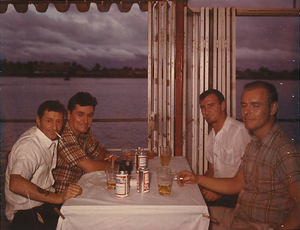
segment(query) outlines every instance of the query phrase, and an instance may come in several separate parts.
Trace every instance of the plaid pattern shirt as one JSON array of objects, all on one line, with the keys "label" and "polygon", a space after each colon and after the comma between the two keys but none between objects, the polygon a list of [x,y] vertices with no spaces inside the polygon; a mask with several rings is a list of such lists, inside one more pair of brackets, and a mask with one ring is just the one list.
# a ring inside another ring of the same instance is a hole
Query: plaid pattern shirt
[{"label": "plaid pattern shirt", "polygon": [[86,134],[82,134],[77,138],[74,134],[70,127],[68,121],[62,133],[62,139],[59,139],[58,151],[57,152],[58,158],[57,165],[53,172],[55,180],[55,188],[57,193],[61,193],[70,183],[77,183],[84,172],[76,165],[81,161],[88,158],[101,160],[105,158],[104,154],[105,150],[104,146],[94,139],[92,131],[90,129]]},{"label": "plaid pattern shirt", "polygon": [[299,149],[291,138],[283,131],[278,123],[275,123],[270,131],[260,143],[258,140],[252,140],[247,147],[241,163],[240,170],[244,177],[245,184],[240,192],[237,205],[235,210],[237,218],[253,222],[268,223],[270,228],[277,228],[284,220],[289,212],[293,207],[293,202],[288,192],[288,186],[295,182],[300,181],[300,156]]}]

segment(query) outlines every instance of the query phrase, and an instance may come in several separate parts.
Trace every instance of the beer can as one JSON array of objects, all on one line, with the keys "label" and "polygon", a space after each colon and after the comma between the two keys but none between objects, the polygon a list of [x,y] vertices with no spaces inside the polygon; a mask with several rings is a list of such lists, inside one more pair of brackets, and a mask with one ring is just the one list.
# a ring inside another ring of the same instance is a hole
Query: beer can
[{"label": "beer can", "polygon": [[147,156],[145,152],[144,153],[144,148],[139,147],[140,149],[140,151],[138,155],[138,168],[136,169],[141,168],[147,168]]},{"label": "beer can", "polygon": [[137,172],[137,192],[140,193],[146,193],[150,191],[150,184],[149,169],[147,168],[139,168]]},{"label": "beer can", "polygon": [[138,155],[138,168],[146,168],[147,166],[147,159],[146,155]]},{"label": "beer can", "polygon": [[117,174],[116,175],[116,196],[119,197],[127,197],[129,194],[129,186],[128,173],[125,171],[121,171]]}]

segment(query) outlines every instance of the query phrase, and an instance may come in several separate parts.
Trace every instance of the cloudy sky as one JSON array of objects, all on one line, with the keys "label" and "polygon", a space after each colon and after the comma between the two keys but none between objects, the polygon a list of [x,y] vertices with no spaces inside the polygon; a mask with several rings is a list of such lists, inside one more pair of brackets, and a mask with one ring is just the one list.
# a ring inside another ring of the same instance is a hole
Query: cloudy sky
[{"label": "cloudy sky", "polygon": [[[147,12],[141,12],[137,4],[134,4],[130,12],[126,13],[120,13],[117,7],[114,3],[107,13],[99,12],[95,4],[91,4],[90,10],[85,13],[79,13],[73,3],[68,12],[59,13],[51,3],[46,13],[38,13],[33,5],[30,5],[28,11],[23,14],[16,12],[13,6],[9,5],[7,12],[0,15],[0,58],[15,62],[40,61],[55,62],[74,61],[91,69],[97,62],[103,67],[110,68],[114,67],[119,68],[126,66],[137,68],[147,67]],[[291,70],[299,67],[299,18],[289,17],[237,17],[237,68],[242,70],[247,69],[258,69],[262,66],[275,70]],[[294,0],[251,0],[247,1],[233,0],[189,0],[188,5],[192,7],[209,6],[230,6],[254,8],[291,8]]]}]

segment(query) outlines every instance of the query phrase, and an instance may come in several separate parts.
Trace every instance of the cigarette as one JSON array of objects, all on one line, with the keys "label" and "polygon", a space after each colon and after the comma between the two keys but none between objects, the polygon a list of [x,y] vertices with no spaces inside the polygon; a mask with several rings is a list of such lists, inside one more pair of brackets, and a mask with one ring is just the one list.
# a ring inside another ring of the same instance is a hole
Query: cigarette
[{"label": "cigarette", "polygon": [[54,207],[54,211],[60,215],[62,219],[65,219],[65,217],[60,211],[57,207]]},{"label": "cigarette", "polygon": [[55,133],[61,140],[62,138],[60,134],[59,134],[55,131]]},{"label": "cigarette", "polygon": [[217,219],[212,217],[205,214],[202,215],[202,216],[209,219],[213,222],[218,224],[219,223]]},{"label": "cigarette", "polygon": [[113,155],[109,155],[111,156],[104,158],[104,162],[105,161],[111,158],[112,156],[113,158]]}]

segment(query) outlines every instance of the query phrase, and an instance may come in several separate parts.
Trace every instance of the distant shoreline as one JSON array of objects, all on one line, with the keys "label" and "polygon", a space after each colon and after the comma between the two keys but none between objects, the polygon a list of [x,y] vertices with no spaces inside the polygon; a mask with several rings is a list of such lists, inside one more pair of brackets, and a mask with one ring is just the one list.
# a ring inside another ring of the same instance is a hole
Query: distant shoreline
[{"label": "distant shoreline", "polygon": [[63,78],[67,80],[71,80],[73,78],[109,78],[133,78],[138,79],[136,78],[144,79],[148,77],[146,76],[110,76],[102,76],[86,75],[82,75],[70,76],[64,75],[46,74],[43,75],[41,74],[35,75],[35,74],[33,75],[17,75],[19,76],[11,75],[0,75],[0,79],[2,77],[18,77],[35,78]]},{"label": "distant shoreline", "polygon": [[[147,76],[103,76],[82,75],[80,76],[72,76],[72,77],[64,75],[53,75],[49,74],[51,75],[36,75],[30,76],[26,75],[20,76],[0,75],[0,79],[2,77],[16,77],[33,78],[61,78],[67,81],[70,80],[72,80],[72,78],[97,78],[102,79],[100,78],[111,79],[126,79],[124,78],[133,79],[147,79]],[[295,76],[295,77],[282,78],[284,77],[279,78],[255,77],[238,77],[235,79],[240,80],[300,80],[300,79]]]}]

